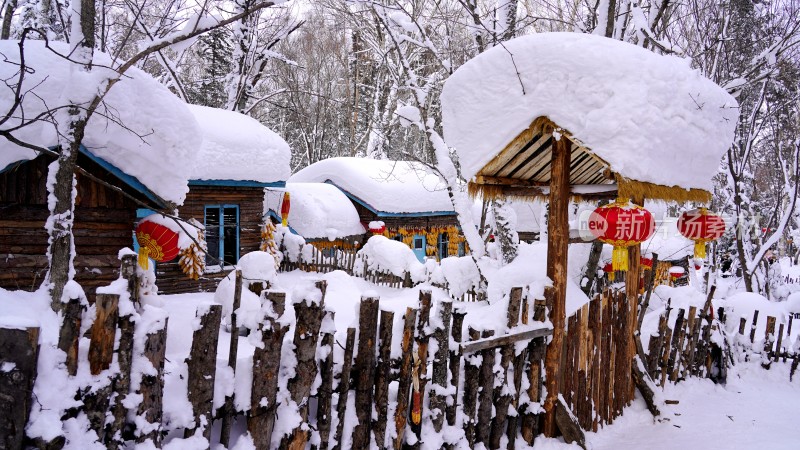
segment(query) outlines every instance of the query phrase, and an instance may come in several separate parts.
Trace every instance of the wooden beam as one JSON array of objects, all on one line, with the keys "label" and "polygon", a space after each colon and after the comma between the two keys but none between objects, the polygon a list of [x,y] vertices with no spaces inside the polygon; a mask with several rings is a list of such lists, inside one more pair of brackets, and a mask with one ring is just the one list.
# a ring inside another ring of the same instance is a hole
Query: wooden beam
[{"label": "wooden beam", "polygon": [[485,338],[469,342],[461,345],[461,351],[465,354],[514,343],[521,341],[530,340],[551,335],[553,331],[548,325],[544,327],[522,331],[517,333]]},{"label": "wooden beam", "polygon": [[522,179],[515,178],[481,175],[477,175],[475,178],[475,183],[479,184],[490,185],[513,186],[549,186],[549,183],[545,183]]},{"label": "wooden beam", "polygon": [[553,337],[547,349],[545,363],[547,396],[545,400],[544,434],[548,437],[556,437],[556,404],[560,388],[558,382],[565,329],[566,309],[565,310],[567,283],[567,256],[569,236],[568,204],[570,199],[569,172],[570,153],[568,140],[562,138],[554,142],[552,155],[549,200],[548,238],[547,247],[547,276],[553,281],[552,295],[548,296],[550,317],[553,328]]}]

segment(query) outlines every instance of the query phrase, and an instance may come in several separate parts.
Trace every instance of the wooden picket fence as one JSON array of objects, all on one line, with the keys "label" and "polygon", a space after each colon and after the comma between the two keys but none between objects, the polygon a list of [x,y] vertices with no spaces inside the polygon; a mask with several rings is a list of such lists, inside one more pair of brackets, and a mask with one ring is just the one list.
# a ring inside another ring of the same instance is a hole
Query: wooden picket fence
[{"label": "wooden picket fence", "polygon": [[[553,331],[546,325],[529,319],[533,308],[518,287],[511,291],[507,317],[508,332],[498,335],[468,327],[468,341],[462,342],[466,313],[447,301],[436,302],[437,320],[431,321],[432,300],[430,291],[421,291],[418,308],[408,308],[402,318],[403,335],[393,336],[394,312],[380,310],[377,297],[363,297],[360,302],[358,329],[347,328],[343,356],[335,350],[335,329],[322,323],[333,324],[334,312],[325,308],[325,281],[316,283],[322,299],[295,302],[294,334],[289,336],[289,327],[280,319],[287,307],[285,293],[265,290],[263,284],[248,287],[259,294],[266,311],[274,311],[257,327],[262,345],[254,353],[249,411],[236,410],[234,399],[228,396],[222,409],[213,410],[218,338],[222,316],[220,304],[197,310],[200,326],[195,329],[187,365],[188,398],[193,410],[195,427],[183,430],[183,437],[202,435],[211,442],[211,421],[220,421],[220,443],[229,446],[233,421],[244,421],[256,448],[303,448],[312,441],[316,449],[369,448],[371,440],[381,448],[419,448],[422,425],[431,427],[437,434],[446,426],[463,428],[468,446],[497,449],[505,438],[511,448],[519,435],[530,444],[538,433],[545,339]],[[88,362],[92,374],[101,374],[113,367],[120,368],[106,387],[79,393],[93,429],[109,449],[119,449],[131,441],[161,446],[167,433],[180,432],[162,421],[167,318],[147,330],[147,336],[134,336],[134,323],[130,315],[121,316],[118,295],[100,294],[96,304],[97,316],[91,329]],[[0,330],[0,363],[13,362],[12,370],[0,375],[0,399],[14,398],[8,407],[17,427],[0,427],[0,441],[22,445],[35,376],[38,328],[27,330]],[[68,320],[67,366],[72,374],[77,370],[80,314]],[[143,357],[156,369],[143,375],[137,391],[131,387],[131,369]],[[276,417],[300,417],[290,432],[274,437],[279,446],[271,445]],[[291,350],[296,374],[284,383],[278,383],[282,357]],[[228,362],[235,373],[239,333],[232,333]],[[127,420],[134,413],[153,425],[140,429]],[[126,409],[125,398],[141,394],[142,402],[133,410]],[[400,339],[400,359],[392,359],[392,340]],[[353,429],[345,429],[345,417],[354,415],[358,421]],[[143,353],[137,354],[133,342],[144,339]],[[236,292],[242,292],[241,271],[236,274]],[[128,285],[134,295],[137,285],[134,274]],[[238,330],[235,312],[231,317],[231,329]],[[136,257],[125,260],[129,274]],[[234,312],[238,308],[238,294],[234,299]],[[311,393],[319,375],[320,385]],[[53,443],[37,443],[40,448]]]},{"label": "wooden picket fence", "polygon": [[353,269],[356,258],[356,249],[345,249],[334,247],[322,251],[311,245],[311,256],[307,259],[295,262],[290,261],[288,257],[284,256],[279,269],[283,272],[292,271],[298,269],[308,272],[327,273],[337,270],[341,270],[353,276]]},{"label": "wooden picket fence", "polygon": [[596,431],[598,427],[613,423],[614,419],[621,415],[624,407],[628,405],[633,398],[633,389],[630,364],[625,365],[625,331],[628,327],[628,302],[624,291],[607,290],[598,295],[568,318],[563,350],[563,365],[562,378],[559,382],[564,399],[578,421],[582,429]]},{"label": "wooden picket fence", "polygon": [[[793,377],[800,363],[800,337],[797,337],[793,347],[791,337],[794,320],[800,321],[800,313],[787,314],[785,324],[783,321],[778,325],[777,334],[776,329],[777,317],[767,315],[762,345],[758,347],[757,336],[757,327],[760,314],[760,310],[755,310],[748,329],[748,321],[746,317],[741,317],[739,322],[738,335],[734,341],[735,346],[742,348],[748,346],[750,351],[754,351],[762,356],[762,364],[763,368],[769,368],[772,362],[784,362],[791,361],[790,377]],[[725,320],[724,313],[719,319]],[[745,357],[749,357],[749,352],[745,352]]]}]

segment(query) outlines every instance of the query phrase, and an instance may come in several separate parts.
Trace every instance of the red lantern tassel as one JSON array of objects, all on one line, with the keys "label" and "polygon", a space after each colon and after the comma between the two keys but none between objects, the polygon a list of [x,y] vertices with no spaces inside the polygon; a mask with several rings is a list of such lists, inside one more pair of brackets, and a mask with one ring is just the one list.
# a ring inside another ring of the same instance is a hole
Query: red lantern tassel
[{"label": "red lantern tassel", "polygon": [[696,242],[695,240],[694,251],[694,257],[700,259],[705,259],[707,255],[706,252],[706,242],[703,240],[697,240]]},{"label": "red lantern tassel", "polygon": [[614,271],[628,271],[628,248],[623,246],[614,246],[612,253],[612,267]]},{"label": "red lantern tassel", "polygon": [[140,267],[144,270],[148,270],[149,266],[149,249],[145,246],[140,246],[138,253],[138,263]]}]

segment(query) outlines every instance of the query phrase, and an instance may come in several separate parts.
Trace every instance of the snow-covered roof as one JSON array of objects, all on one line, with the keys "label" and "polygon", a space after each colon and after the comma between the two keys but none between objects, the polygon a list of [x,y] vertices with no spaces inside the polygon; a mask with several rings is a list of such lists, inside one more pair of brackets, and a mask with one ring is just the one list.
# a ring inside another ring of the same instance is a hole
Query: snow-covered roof
[{"label": "snow-covered roof", "polygon": [[378,213],[402,214],[421,213],[453,213],[453,208],[444,182],[426,166],[418,162],[382,160],[350,157],[337,157],[317,162],[301,170],[289,178],[290,182],[330,182]]},{"label": "snow-covered roof", "polygon": [[[285,188],[290,194],[290,210],[288,220],[288,225],[301,236],[307,239],[333,239],[364,234],[366,231],[360,220],[356,209],[344,193],[332,185],[324,183],[296,183],[292,182],[286,184]],[[265,198],[265,211],[272,211],[279,215],[283,192],[275,190],[267,190]]]},{"label": "snow-covered roof", "polygon": [[621,41],[581,33],[543,33],[518,38],[482,53],[459,68],[446,82],[441,95],[445,142],[457,151],[463,176],[471,179],[538,118],[545,117],[561,127],[603,161],[616,173],[628,179],[660,185],[711,190],[711,178],[717,169],[722,155],[732,141],[738,115],[738,103],[727,92],[690,67],[688,60],[672,56],[663,56]]},{"label": "snow-covered roof", "polygon": [[261,183],[285,182],[291,173],[289,166],[291,155],[289,146],[284,139],[255,119],[237,112],[195,105],[189,105],[190,110],[199,124],[203,139],[191,177],[192,180],[217,180],[250,181]]},{"label": "snow-covered roof", "polygon": [[[188,190],[187,184],[194,164],[194,155],[202,140],[197,123],[184,102],[143,71],[132,67],[110,90],[103,103],[89,120],[83,144],[91,153],[136,179],[163,199],[181,204]],[[86,104],[104,80],[116,74],[105,66],[111,66],[110,56],[95,50],[92,73],[83,72],[65,58],[46,48],[43,41],[30,41],[25,42],[25,62],[27,66],[22,89],[23,96],[22,104],[2,127],[9,129],[46,111],[67,105],[72,101]],[[56,113],[54,119],[34,122],[13,132],[16,139],[39,146],[48,147],[58,144],[57,132],[53,120],[66,120],[64,110]],[[19,75],[19,52],[18,41],[0,41],[0,53],[6,60],[0,63],[0,77],[13,86]],[[34,159],[38,154],[2,139],[0,143],[0,171],[15,162]],[[0,89],[0,109],[8,111],[14,100],[14,91],[5,86]],[[52,49],[64,55],[69,53],[68,45],[50,41]]]}]

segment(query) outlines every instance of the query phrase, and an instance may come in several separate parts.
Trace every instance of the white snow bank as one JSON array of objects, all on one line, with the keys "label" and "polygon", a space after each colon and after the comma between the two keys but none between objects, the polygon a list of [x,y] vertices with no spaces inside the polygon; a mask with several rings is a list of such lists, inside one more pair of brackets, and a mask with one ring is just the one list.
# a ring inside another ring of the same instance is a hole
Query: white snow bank
[{"label": "white snow bank", "polygon": [[[308,239],[333,239],[364,234],[366,231],[359,219],[359,215],[354,206],[344,193],[332,185],[324,183],[287,183],[285,188],[290,194],[290,201],[291,205],[288,221],[289,226],[302,236]],[[279,214],[283,191],[267,190],[265,197],[265,211],[271,210]]]},{"label": "white snow bank", "polygon": [[738,104],[728,93],[689,66],[689,61],[673,56],[661,56],[631,44],[592,35],[576,33],[543,33],[518,38],[482,53],[459,68],[446,82],[441,95],[444,133],[447,144],[457,150],[464,178],[470,179],[514,138],[540,116],[546,116],[573,135],[624,177],[669,186],[677,185],[688,188],[711,189],[711,176],[715,173],[722,155],[732,141],[738,114]]},{"label": "white snow bank", "polygon": [[253,181],[265,183],[286,181],[290,174],[289,164],[291,156],[289,144],[277,134],[253,118],[237,112],[195,105],[187,105],[199,124],[203,141],[198,151],[196,164],[191,174],[191,180],[224,180]]},{"label": "white snow bank", "polygon": [[[275,283],[276,277],[275,262],[273,256],[266,252],[256,251],[248,253],[241,257],[237,265],[242,271],[242,290],[240,300],[240,307],[236,311],[238,324],[251,329],[256,329],[263,316],[261,309],[260,297],[248,289],[253,283],[268,283],[263,288],[267,288]],[[227,323],[233,310],[233,302],[235,290],[235,271],[233,271],[220,281],[214,296],[214,301],[224,306],[222,313],[225,322]]]},{"label": "white snow bank", "polygon": [[406,273],[410,273],[411,279],[415,282],[425,281],[426,271],[424,264],[420,263],[412,250],[402,242],[391,240],[379,234],[371,237],[358,253],[354,267],[354,273],[362,273],[365,269],[373,271],[387,272],[400,277],[404,277]]},{"label": "white snow bank", "polygon": [[412,213],[446,211],[451,212],[453,208],[446,189],[446,185],[439,177],[423,164],[406,161],[376,160],[368,158],[338,157],[317,162],[301,170],[289,178],[290,182],[324,182],[329,181],[364,202],[377,211],[393,213]]},{"label": "white snow bank", "polygon": [[[201,144],[200,131],[196,121],[184,103],[148,74],[132,67],[111,89],[96,113],[89,119],[83,144],[90,152],[134,177],[163,199],[181,204],[188,190],[187,183],[193,170],[196,150]],[[22,90],[24,95],[21,107],[14,111],[9,121],[2,125],[4,129],[9,129],[46,111],[74,103],[86,106],[106,80],[115,76],[116,72],[104,67],[112,65],[109,55],[98,51],[94,52],[94,67],[91,73],[82,72],[65,58],[70,48],[61,42],[50,42],[50,46],[61,55],[44,47],[44,41],[29,41],[25,42],[25,62],[27,67]],[[44,147],[55,146],[58,142],[55,120],[66,120],[66,116],[58,113],[50,120],[37,121],[11,133],[17,138],[28,143]],[[0,78],[7,80],[18,78],[20,55],[17,41],[0,41],[0,54],[5,60],[0,66]],[[0,170],[15,162],[35,158],[37,154],[3,139],[0,143]],[[9,110],[14,100],[14,93],[10,88],[0,89],[0,109]]]},{"label": "white snow bank", "polygon": [[442,285],[446,285],[451,295],[457,298],[474,288],[477,287],[480,277],[479,271],[472,257],[466,256],[462,257],[451,257],[443,258],[438,265],[433,268],[430,279],[431,283]]}]

